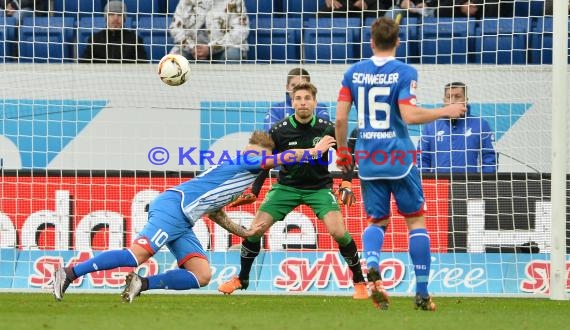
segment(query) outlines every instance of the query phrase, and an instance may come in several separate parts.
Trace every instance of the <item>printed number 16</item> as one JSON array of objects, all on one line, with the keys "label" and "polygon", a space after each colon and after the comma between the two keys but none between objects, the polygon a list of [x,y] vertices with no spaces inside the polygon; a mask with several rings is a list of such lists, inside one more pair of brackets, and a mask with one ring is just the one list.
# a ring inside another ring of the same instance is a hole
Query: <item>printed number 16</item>
[{"label": "printed number 16", "polygon": [[[358,126],[361,130],[365,128],[364,117],[365,119],[365,104],[368,104],[368,118],[372,129],[388,129],[390,126],[390,118],[391,108],[389,103],[376,101],[377,96],[390,96],[390,87],[372,87],[368,92],[367,101],[365,98],[365,93],[366,91],[364,87],[359,87],[358,90]],[[377,117],[378,112],[384,112],[385,114],[383,120],[378,120]]]}]

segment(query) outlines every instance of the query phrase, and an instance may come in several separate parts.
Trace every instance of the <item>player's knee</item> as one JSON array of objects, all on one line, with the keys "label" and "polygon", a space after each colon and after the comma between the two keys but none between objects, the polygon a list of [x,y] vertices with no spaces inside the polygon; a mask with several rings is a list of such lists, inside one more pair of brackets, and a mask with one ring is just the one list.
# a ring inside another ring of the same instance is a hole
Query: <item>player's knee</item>
[{"label": "player's knee", "polygon": [[198,283],[200,287],[204,287],[208,285],[210,283],[212,275],[210,271],[206,272],[202,272],[198,273],[195,274],[198,281]]}]

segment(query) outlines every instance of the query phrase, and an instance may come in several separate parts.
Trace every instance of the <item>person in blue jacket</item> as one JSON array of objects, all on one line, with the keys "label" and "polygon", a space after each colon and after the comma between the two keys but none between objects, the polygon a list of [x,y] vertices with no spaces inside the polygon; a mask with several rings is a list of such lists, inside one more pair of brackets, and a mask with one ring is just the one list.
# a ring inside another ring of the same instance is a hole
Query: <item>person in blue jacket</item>
[{"label": "person in blue jacket", "polygon": [[[301,82],[310,82],[310,74],[306,69],[300,68],[295,68],[290,70],[287,76],[287,79],[285,101],[273,104],[265,116],[264,121],[264,130],[268,132],[274,124],[291,115],[296,111],[292,108],[291,97],[291,92],[294,86],[298,85]],[[330,121],[330,117],[327,105],[323,103],[317,103],[315,110],[315,117]]]},{"label": "person in blue jacket", "polygon": [[444,105],[455,103],[467,103],[466,117],[457,119],[440,119],[423,126],[422,135],[418,147],[421,152],[418,156],[418,167],[424,172],[433,172],[444,173],[453,172],[470,173],[474,172],[493,173],[497,171],[497,155],[494,149],[494,134],[488,122],[480,117],[472,116],[470,106],[467,102],[467,86],[461,82],[453,82],[446,85],[444,91]]}]

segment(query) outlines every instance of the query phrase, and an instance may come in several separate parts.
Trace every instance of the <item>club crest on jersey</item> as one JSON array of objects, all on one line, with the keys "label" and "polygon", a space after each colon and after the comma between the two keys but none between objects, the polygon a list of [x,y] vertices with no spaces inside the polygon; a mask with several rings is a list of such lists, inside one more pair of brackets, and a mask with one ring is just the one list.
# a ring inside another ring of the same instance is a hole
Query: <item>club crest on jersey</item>
[{"label": "club crest on jersey", "polygon": [[313,144],[311,145],[315,146],[321,139],[321,137],[315,137],[313,140]]},{"label": "club crest on jersey", "polygon": [[413,80],[412,79],[410,86],[410,94],[412,95],[416,95],[417,83],[417,81]]}]

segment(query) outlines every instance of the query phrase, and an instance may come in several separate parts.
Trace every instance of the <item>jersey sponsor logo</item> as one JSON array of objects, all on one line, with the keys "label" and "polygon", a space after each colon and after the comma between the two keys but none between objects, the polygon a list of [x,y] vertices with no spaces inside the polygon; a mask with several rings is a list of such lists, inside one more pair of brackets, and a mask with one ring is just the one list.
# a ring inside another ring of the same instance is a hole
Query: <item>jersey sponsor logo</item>
[{"label": "jersey sponsor logo", "polygon": [[295,146],[299,143],[296,141],[292,141],[287,144],[290,146]]},{"label": "jersey sponsor logo", "polygon": [[360,138],[363,139],[391,139],[396,138],[396,133],[393,131],[380,132],[378,131],[371,131],[367,132],[360,132]]}]

